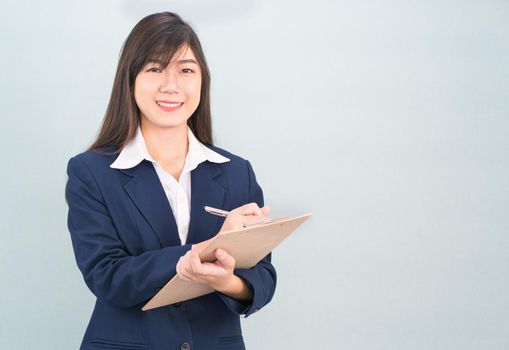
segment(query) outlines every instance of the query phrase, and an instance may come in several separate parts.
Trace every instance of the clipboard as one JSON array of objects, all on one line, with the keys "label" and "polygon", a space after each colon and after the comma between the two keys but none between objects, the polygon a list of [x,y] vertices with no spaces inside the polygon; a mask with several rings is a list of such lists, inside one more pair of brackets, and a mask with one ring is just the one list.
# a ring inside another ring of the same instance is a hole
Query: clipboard
[{"label": "clipboard", "polygon": [[[253,267],[291,234],[305,221],[313,214],[308,213],[303,215],[293,217],[276,219],[272,220],[267,223],[257,224],[238,230],[224,232],[215,236],[199,255],[202,262],[206,261],[211,262],[215,260],[214,251],[219,248],[223,249],[229,253],[236,261],[235,268],[241,268],[245,269]],[[191,299],[214,292],[214,290],[204,285],[184,281],[175,275],[161,290],[142,307],[142,311],[146,311],[152,309]]]}]

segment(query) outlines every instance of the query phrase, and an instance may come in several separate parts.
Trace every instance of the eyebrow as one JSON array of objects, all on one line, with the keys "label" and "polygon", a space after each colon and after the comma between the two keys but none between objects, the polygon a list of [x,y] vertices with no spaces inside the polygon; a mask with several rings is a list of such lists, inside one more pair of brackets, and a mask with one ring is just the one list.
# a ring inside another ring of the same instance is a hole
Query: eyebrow
[{"label": "eyebrow", "polygon": [[[193,59],[184,59],[176,61],[177,64],[181,64],[190,63],[198,65],[198,63]],[[162,64],[163,62],[159,59],[150,59],[149,58],[148,63],[155,63]]]},{"label": "eyebrow", "polygon": [[189,63],[198,64],[194,59],[181,59],[183,60],[178,60],[177,63],[181,64],[185,63]]}]

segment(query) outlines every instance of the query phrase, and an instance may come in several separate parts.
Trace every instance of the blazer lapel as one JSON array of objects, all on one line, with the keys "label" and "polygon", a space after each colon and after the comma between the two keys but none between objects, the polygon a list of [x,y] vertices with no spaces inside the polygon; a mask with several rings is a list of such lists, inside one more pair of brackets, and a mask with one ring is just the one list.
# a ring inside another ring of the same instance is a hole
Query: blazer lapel
[{"label": "blazer lapel", "polygon": [[133,168],[120,170],[133,178],[123,186],[133,202],[153,229],[163,247],[181,244],[178,234],[176,222],[169,203],[157,174],[152,164],[145,160]]},{"label": "blazer lapel", "polygon": [[219,225],[225,220],[217,216],[205,212],[203,206],[209,206],[222,209],[225,201],[226,187],[226,179],[220,164],[213,163],[206,161],[199,164],[198,167],[191,172],[191,207],[189,231],[186,243],[197,243],[212,237],[219,231]]}]

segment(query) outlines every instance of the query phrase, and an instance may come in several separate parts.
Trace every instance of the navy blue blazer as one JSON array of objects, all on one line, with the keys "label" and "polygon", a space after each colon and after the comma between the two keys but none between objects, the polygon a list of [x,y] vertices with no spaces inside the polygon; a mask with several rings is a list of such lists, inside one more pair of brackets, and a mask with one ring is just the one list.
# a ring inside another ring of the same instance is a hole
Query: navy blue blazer
[{"label": "navy blue blazer", "polygon": [[[270,254],[251,269],[235,269],[234,273],[245,280],[254,293],[251,305],[245,305],[226,295],[216,292],[184,302],[143,312],[140,307],[176,274],[176,263],[194,244],[210,238],[218,233],[225,219],[206,213],[203,209],[204,205],[230,210],[250,202],[263,206],[263,194],[249,162],[220,148],[209,147],[231,160],[220,164],[205,161],[191,172],[191,208],[189,232],[186,244],[181,246],[174,217],[162,186],[152,164],[146,160],[131,169],[122,170],[109,168],[118,155],[104,155],[89,150],[70,159],[67,167],[68,177],[66,196],[69,208],[68,225],[77,264],[88,287],[97,298],[95,307],[81,345],[82,350],[103,349],[151,349],[155,350],[180,349],[245,349],[241,330],[239,314],[247,316],[259,310],[272,299],[276,284],[276,272],[270,261]],[[103,148],[103,152],[111,152],[112,148]]]}]

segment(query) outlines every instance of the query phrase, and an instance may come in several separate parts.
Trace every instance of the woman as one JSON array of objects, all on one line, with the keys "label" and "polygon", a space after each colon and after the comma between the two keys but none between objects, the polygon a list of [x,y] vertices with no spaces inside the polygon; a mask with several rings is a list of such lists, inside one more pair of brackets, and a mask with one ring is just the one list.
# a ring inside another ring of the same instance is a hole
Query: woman
[{"label": "woman", "polygon": [[[70,159],[67,170],[69,178],[66,189],[66,197],[69,207],[68,224],[77,263],[89,288],[97,298],[94,310],[80,349],[244,349],[239,315],[248,316],[268,303],[275,292],[276,274],[268,256],[251,269],[234,269],[235,260],[225,250],[217,249],[215,263],[202,263],[197,255],[209,239],[219,233],[266,220],[270,208],[263,206],[263,194],[249,162],[233,154],[212,145],[209,93],[210,79],[207,65],[198,38],[189,25],[174,13],[165,12],[144,17],[133,29],[123,46],[110,100],[98,138],[87,151]],[[183,280],[209,285],[215,292],[192,300],[143,312],[140,308],[177,273]],[[211,215],[202,209],[206,205],[231,211],[225,219]]]}]

